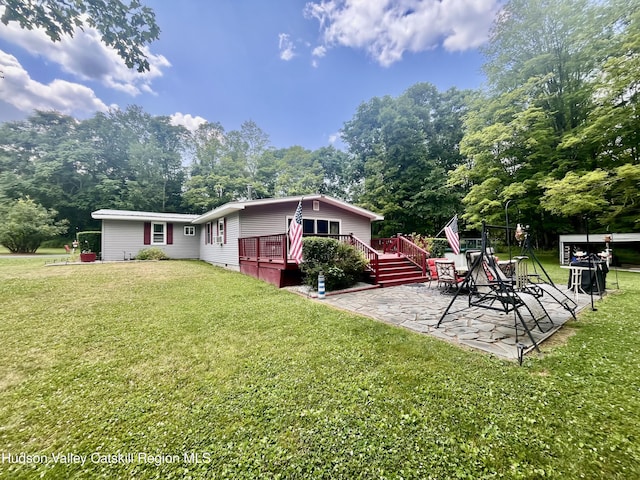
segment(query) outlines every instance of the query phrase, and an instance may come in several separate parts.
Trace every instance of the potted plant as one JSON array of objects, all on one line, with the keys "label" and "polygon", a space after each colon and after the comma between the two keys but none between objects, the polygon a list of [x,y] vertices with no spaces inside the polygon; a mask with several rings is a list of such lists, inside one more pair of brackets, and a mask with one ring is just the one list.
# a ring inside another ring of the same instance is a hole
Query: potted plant
[{"label": "potted plant", "polygon": [[95,262],[97,257],[96,253],[91,251],[88,241],[84,241],[83,249],[80,254],[80,258],[81,262]]}]

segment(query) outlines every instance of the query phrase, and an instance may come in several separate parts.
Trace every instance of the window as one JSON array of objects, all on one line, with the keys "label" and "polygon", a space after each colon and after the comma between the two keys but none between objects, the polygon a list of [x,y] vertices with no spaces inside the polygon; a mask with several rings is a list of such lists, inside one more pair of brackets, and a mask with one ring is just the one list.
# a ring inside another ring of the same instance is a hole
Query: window
[{"label": "window", "polygon": [[144,222],[143,235],[143,241],[145,245],[169,245],[173,244],[173,223],[157,222]]},{"label": "window", "polygon": [[209,221],[206,225],[206,232],[205,243],[207,244],[211,244],[212,242],[212,223],[210,222]]},{"label": "window", "polygon": [[[340,235],[340,222],[335,220],[315,219],[303,218],[302,222],[303,232],[304,235]],[[286,224],[290,225],[292,219],[289,217]]]},{"label": "window", "polygon": [[222,218],[218,220],[218,236],[221,237],[222,241],[219,243],[223,243],[224,242],[225,234],[225,220],[226,219]]},{"label": "window", "polygon": [[185,226],[184,229],[184,235],[187,236],[195,236],[195,226]]},{"label": "window", "polygon": [[152,240],[151,244],[156,245],[162,245],[166,244],[166,232],[165,223],[152,223]]},{"label": "window", "polygon": [[311,219],[304,219],[303,217],[303,234],[312,234],[316,233],[315,228],[315,220]]},{"label": "window", "polygon": [[319,234],[325,235],[329,233],[329,221],[327,220],[317,220],[316,225],[316,233]]}]

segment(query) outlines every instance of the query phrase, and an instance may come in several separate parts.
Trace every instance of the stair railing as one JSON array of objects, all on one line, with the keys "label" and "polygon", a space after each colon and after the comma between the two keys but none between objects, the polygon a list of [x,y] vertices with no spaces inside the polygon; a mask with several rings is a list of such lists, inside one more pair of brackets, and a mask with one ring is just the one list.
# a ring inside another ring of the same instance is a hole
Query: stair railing
[{"label": "stair railing", "polygon": [[399,235],[396,237],[397,241],[396,246],[397,252],[405,257],[422,269],[422,275],[427,277],[427,258],[431,255],[426,251],[405,237]]},{"label": "stair railing", "polygon": [[351,245],[363,255],[368,261],[368,265],[374,275],[376,285],[379,283],[379,253],[374,249],[352,234],[351,234],[345,239],[341,238],[341,241],[345,241]]}]

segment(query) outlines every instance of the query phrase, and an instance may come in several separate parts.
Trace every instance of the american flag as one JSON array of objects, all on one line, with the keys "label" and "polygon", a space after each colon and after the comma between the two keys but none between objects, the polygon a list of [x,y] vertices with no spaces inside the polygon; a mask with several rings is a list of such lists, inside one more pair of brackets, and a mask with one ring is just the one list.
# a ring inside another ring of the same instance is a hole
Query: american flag
[{"label": "american flag", "polygon": [[289,238],[290,242],[289,253],[289,258],[299,264],[302,259],[302,235],[303,231],[302,226],[302,200],[300,200],[297,207],[294,217],[289,228]]},{"label": "american flag", "polygon": [[454,216],[446,226],[445,225],[444,231],[447,238],[449,244],[453,251],[456,255],[460,253],[460,243],[458,231],[458,218],[456,214]]}]

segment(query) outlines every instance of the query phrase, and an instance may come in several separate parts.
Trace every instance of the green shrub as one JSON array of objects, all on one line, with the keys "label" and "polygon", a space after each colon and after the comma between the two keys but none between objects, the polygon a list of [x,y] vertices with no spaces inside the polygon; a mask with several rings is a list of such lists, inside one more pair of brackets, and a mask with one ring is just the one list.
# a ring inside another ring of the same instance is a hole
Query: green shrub
[{"label": "green shrub", "polygon": [[317,289],[318,275],[322,272],[325,278],[325,287],[327,291],[343,289],[352,286],[362,278],[367,262],[360,252],[351,246],[330,238],[309,237],[303,239],[303,262],[301,266],[305,284]]},{"label": "green shrub", "polygon": [[78,232],[77,237],[79,248],[81,252],[92,252],[97,253],[101,252],[101,231],[84,231],[82,232]]},{"label": "green shrub", "polygon": [[430,258],[441,258],[444,256],[445,250],[449,247],[447,239],[428,237],[415,233],[411,235],[411,238],[414,243],[430,253]]},{"label": "green shrub", "polygon": [[68,228],[68,220],[55,221],[56,211],[47,209],[30,198],[26,197],[5,204],[0,201],[0,244],[7,248],[11,253],[35,253],[44,240],[65,233]]},{"label": "green shrub", "polygon": [[137,260],[166,260],[170,258],[166,254],[161,248],[157,247],[151,247],[139,251],[135,258]]}]

